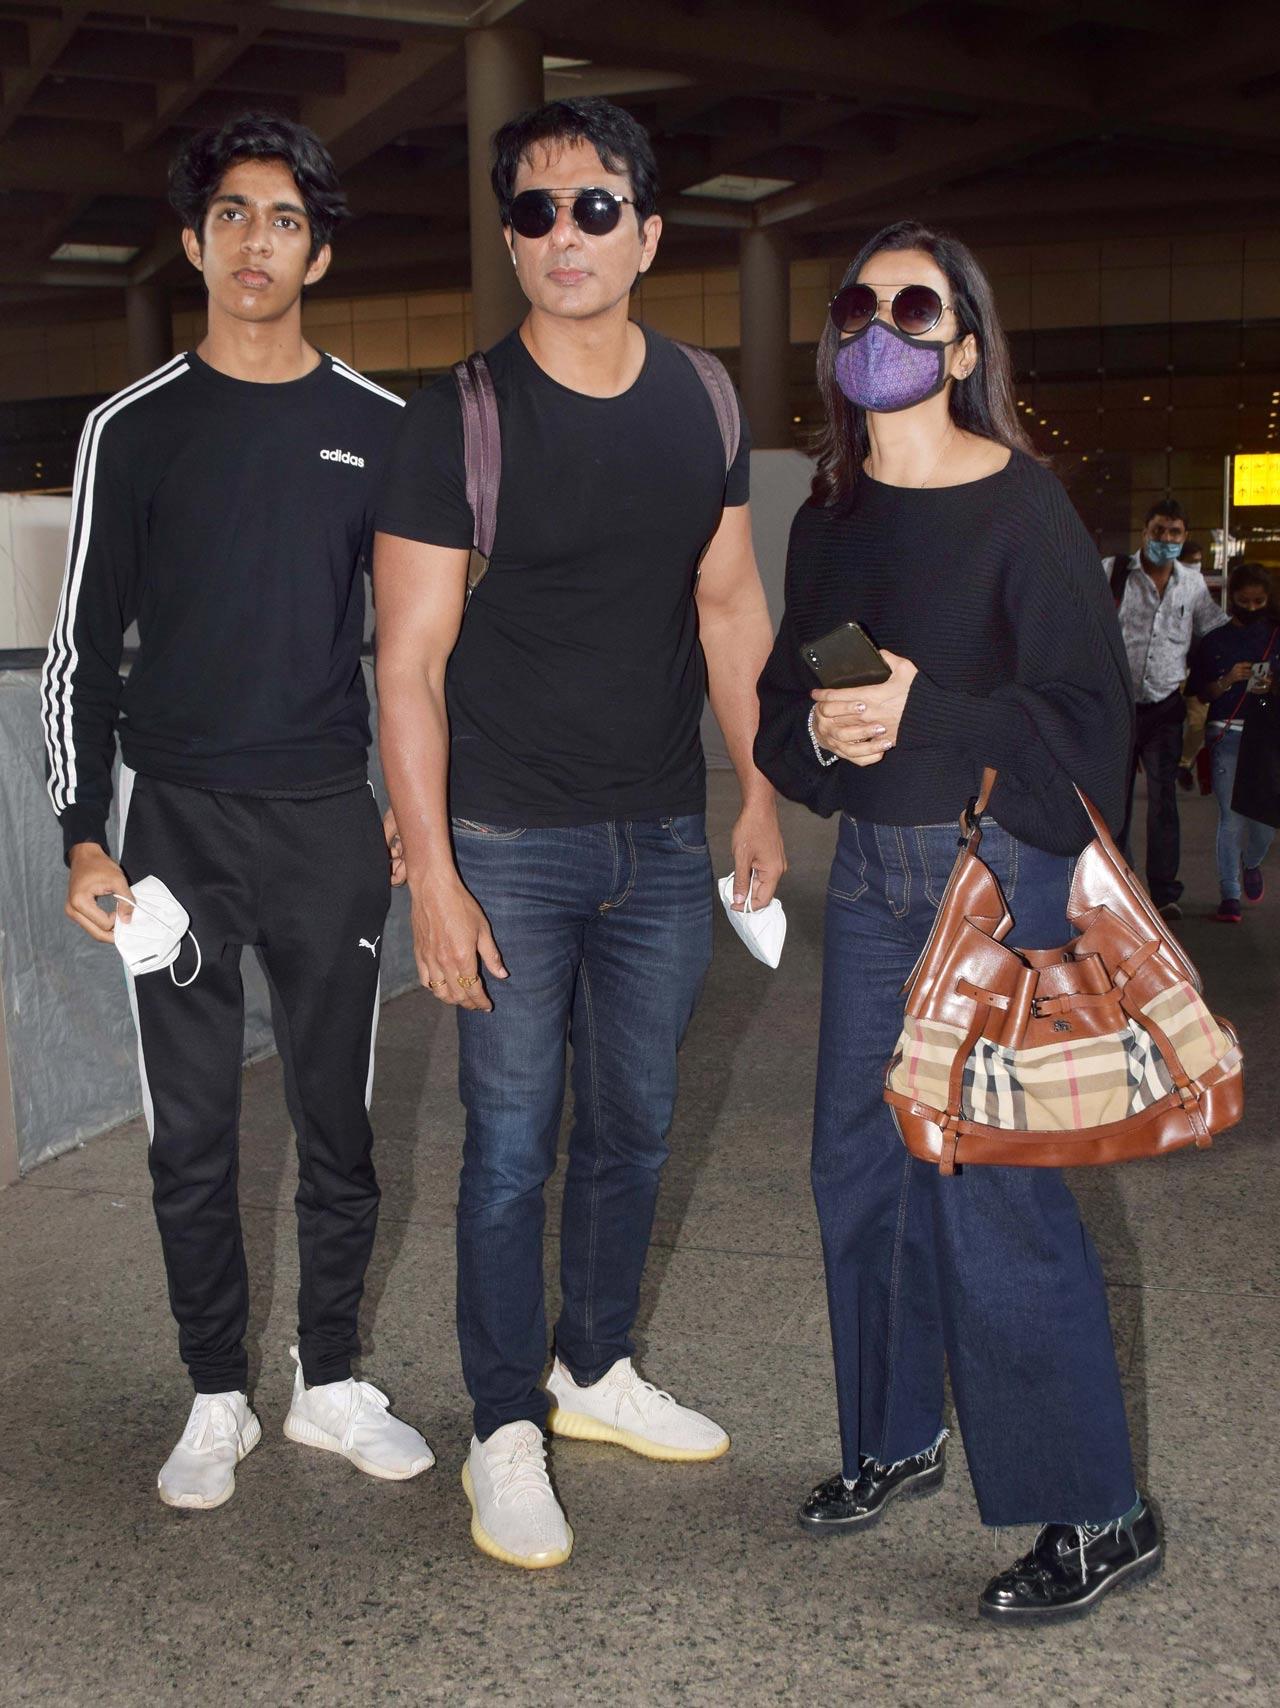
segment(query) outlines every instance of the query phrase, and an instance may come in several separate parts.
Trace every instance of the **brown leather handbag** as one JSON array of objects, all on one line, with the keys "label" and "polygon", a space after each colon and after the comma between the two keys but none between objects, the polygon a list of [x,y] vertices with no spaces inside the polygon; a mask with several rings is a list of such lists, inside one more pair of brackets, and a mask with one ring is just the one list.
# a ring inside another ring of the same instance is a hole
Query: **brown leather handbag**
[{"label": "brown leather handbag", "polygon": [[1079,934],[1062,949],[1018,951],[1005,940],[1014,925],[999,882],[980,857],[981,819],[997,777],[988,768],[978,797],[960,817],[961,847],[930,937],[906,985],[904,1027],[886,1073],[885,1096],[909,1152],[950,1174],[965,1164],[1048,1166],[1094,1165],[1156,1155],[1194,1144],[1202,1149],[1243,1114],[1242,1054],[1234,1028],[1205,1008],[1198,974],[1123,858],[1094,806],[1080,795],[1096,835],[1077,862],[1066,915]]}]

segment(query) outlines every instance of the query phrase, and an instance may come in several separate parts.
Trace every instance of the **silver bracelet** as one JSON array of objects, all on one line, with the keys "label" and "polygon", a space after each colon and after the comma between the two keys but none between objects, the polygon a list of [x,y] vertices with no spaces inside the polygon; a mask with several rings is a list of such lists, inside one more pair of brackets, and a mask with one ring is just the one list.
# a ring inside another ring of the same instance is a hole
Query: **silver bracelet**
[{"label": "silver bracelet", "polygon": [[814,729],[814,721],[817,707],[813,706],[809,713],[807,723],[808,732],[818,763],[825,768],[832,766],[838,761],[839,755],[823,749],[819,742]]}]

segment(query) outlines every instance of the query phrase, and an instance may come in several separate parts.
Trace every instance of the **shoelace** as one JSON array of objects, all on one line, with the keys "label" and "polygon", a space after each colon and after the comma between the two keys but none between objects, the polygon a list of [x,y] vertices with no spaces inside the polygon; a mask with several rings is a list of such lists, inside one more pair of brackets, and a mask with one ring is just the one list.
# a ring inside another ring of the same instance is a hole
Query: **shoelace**
[{"label": "shoelace", "polygon": [[[1075,1543],[1072,1551],[1078,1558],[1081,1582],[1085,1582],[1087,1575],[1086,1549],[1101,1538],[1109,1534],[1118,1536],[1124,1524],[1124,1515],[1103,1525],[1086,1524],[1074,1526],[1075,1534]],[[1050,1576],[1049,1571],[1035,1558],[1035,1551],[1049,1526],[1042,1526],[1038,1533],[1032,1550],[1018,1568],[1032,1567],[1042,1579]]]},{"label": "shoelace", "polygon": [[628,1361],[624,1375],[616,1382],[620,1400],[628,1398],[643,1416],[648,1406],[656,1401],[659,1408],[676,1404],[672,1395],[641,1378]]},{"label": "shoelace", "polygon": [[198,1401],[189,1421],[184,1437],[184,1442],[196,1451],[212,1448],[220,1438],[238,1442],[241,1427],[235,1408],[231,1402],[221,1395],[200,1396],[204,1403]]},{"label": "shoelace", "polygon": [[347,1422],[342,1441],[343,1451],[349,1451],[354,1443],[355,1432],[362,1415],[368,1410],[386,1411],[389,1406],[389,1398],[369,1382],[352,1380],[352,1388]]},{"label": "shoelace", "polygon": [[550,1492],[550,1483],[545,1467],[545,1451],[540,1440],[535,1443],[532,1439],[518,1438],[506,1459],[493,1468],[494,1505],[498,1507],[523,1495]]}]

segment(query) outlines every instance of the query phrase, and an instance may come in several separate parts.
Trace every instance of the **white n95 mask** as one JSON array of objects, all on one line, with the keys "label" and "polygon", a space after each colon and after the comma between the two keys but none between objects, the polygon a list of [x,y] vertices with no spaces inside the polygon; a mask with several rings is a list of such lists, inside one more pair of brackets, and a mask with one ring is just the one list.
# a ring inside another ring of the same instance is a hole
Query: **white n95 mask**
[{"label": "white n95 mask", "polygon": [[753,911],[750,888],[743,911],[733,910],[734,874],[730,873],[717,886],[730,923],[751,954],[758,960],[775,969],[779,964],[786,934],[786,917],[780,901],[776,897],[763,909]]},{"label": "white n95 mask", "polygon": [[[114,928],[115,945],[130,971],[136,976],[168,968],[174,983],[181,989],[193,982],[201,970],[202,959],[198,941],[192,936],[197,956],[196,968],[189,979],[181,981],[174,978],[172,968],[190,924],[189,914],[158,877],[148,876],[132,886],[133,915],[127,920],[117,911]],[[130,906],[130,897],[115,895],[116,900]]]}]

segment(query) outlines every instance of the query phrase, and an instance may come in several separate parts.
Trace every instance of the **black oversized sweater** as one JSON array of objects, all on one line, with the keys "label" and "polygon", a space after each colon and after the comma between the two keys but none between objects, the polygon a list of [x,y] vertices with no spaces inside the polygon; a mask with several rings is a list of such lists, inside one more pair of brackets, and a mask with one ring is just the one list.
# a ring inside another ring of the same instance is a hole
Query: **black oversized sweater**
[{"label": "black oversized sweater", "polygon": [[[372,494],[402,412],[402,401],[327,354],[311,372],[293,382],[259,384],[232,378],[187,351],[91,411],[82,434],[75,475],[66,575],[44,672],[42,696],[50,794],[67,849],[81,841],[104,843],[118,730],[125,763],[140,774],[204,789],[257,794],[316,794],[362,782],[370,731],[360,655],[364,623],[364,571],[372,539]],[[125,684],[119,673],[125,630],[137,618],[140,649]]]},{"label": "black oversized sweater", "polygon": [[[825,816],[842,810],[859,819],[900,826],[948,823],[976,792],[985,765],[1000,772],[991,811],[1010,834],[1051,852],[1079,853],[1091,834],[1072,785],[1083,789],[1113,828],[1122,822],[1134,696],[1114,607],[1095,547],[1055,475],[1017,451],[1003,471],[961,486],[905,490],[860,477],[850,505],[840,509],[807,503],[794,518],[788,553],[785,614],[759,686],[761,717],[755,761],[781,792]],[[798,648],[850,619],[861,623],[878,644],[918,666],[894,748],[875,766],[820,765],[807,728],[814,679]]]}]

